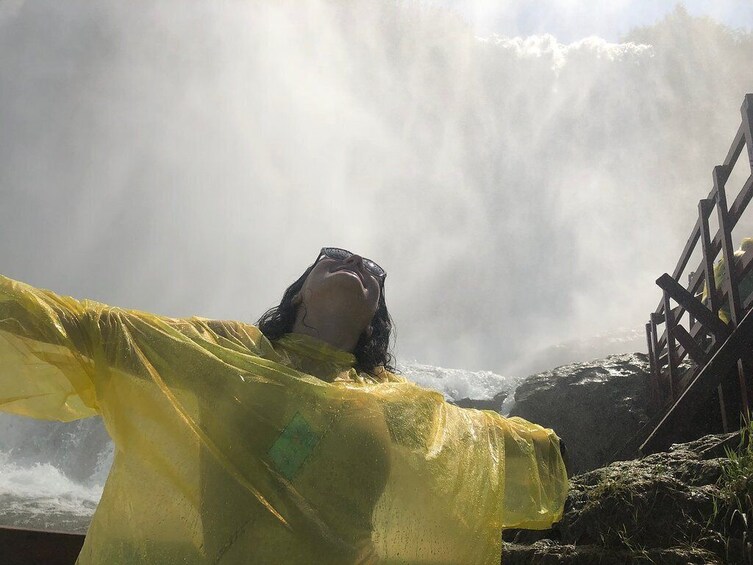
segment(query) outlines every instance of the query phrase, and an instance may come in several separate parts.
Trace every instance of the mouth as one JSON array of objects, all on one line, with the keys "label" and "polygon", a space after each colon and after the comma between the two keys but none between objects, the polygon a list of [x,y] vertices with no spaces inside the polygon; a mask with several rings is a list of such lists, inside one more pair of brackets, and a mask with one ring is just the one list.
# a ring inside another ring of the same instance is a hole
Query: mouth
[{"label": "mouth", "polygon": [[356,275],[360,281],[362,285],[366,285],[365,284],[363,277],[359,271],[346,266],[345,266],[332,270],[333,274],[334,272],[343,271],[343,270]]}]

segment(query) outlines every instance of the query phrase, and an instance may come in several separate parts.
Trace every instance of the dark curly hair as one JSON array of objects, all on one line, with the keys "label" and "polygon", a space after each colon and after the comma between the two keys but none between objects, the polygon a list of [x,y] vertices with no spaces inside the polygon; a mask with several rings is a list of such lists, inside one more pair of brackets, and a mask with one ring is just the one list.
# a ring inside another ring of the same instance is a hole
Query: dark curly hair
[{"label": "dark curly hair", "polygon": [[[353,352],[356,358],[355,370],[376,376],[375,368],[382,367],[389,372],[396,372],[393,365],[394,359],[389,350],[391,332],[393,328],[393,323],[386,306],[383,283],[380,283],[380,295],[376,311],[370,323],[372,330],[370,337],[365,331],[360,336]],[[294,298],[302,288],[307,277],[316,265],[317,261],[306,269],[304,273],[285,290],[279,305],[268,310],[257,321],[258,328],[269,340],[273,341],[292,331],[296,316],[298,306],[293,303]]]}]

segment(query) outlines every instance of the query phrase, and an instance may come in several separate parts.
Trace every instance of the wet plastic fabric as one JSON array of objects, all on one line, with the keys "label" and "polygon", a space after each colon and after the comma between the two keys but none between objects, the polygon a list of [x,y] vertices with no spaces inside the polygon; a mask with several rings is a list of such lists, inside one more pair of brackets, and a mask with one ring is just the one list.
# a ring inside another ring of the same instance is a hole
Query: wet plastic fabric
[{"label": "wet plastic fabric", "polygon": [[509,527],[545,528],[560,518],[567,489],[566,473],[554,432],[518,418],[506,419],[493,412],[463,409],[447,404],[439,393],[420,388],[386,372],[377,380],[353,370],[354,357],[312,338],[291,334],[272,344],[252,325],[198,318],[174,319],[63,297],[0,277],[0,405],[5,412],[64,421],[101,414],[116,447],[114,463],[79,559],[79,564],[186,563],[499,563],[501,551],[500,530]]},{"label": "wet plastic fabric", "polygon": [[[750,271],[742,280],[739,285],[739,291],[740,297],[743,302],[750,296],[753,295],[753,271]],[[717,289],[721,288],[726,274],[726,264],[723,257],[714,264],[714,275],[715,285]],[[744,238],[739,249],[735,251],[734,255],[736,259],[740,259],[748,252],[753,251],[753,238]],[[719,313],[719,317],[726,325],[731,320],[729,305],[725,303],[720,308]],[[708,289],[705,282],[701,298],[702,302],[706,303],[708,298]]]}]

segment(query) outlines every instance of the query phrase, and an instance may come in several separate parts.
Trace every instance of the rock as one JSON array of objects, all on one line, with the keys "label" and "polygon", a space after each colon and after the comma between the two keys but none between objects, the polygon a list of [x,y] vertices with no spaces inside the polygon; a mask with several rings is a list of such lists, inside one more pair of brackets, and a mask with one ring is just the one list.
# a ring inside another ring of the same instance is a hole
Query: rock
[{"label": "rock", "polygon": [[[543,532],[507,531],[503,537],[506,541],[503,552],[503,564],[587,564],[660,563],[665,564],[748,563],[744,554],[746,535],[732,535],[728,517],[734,517],[734,506],[720,486],[723,464],[726,460],[725,449],[733,449],[740,444],[740,433],[723,435],[710,435],[686,444],[675,445],[670,451],[654,454],[639,460],[616,462],[573,478],[562,520],[551,529]],[[747,515],[753,515],[752,507]]]},{"label": "rock", "polygon": [[616,452],[649,420],[648,401],[649,364],[646,354],[635,353],[610,356],[596,361],[570,364],[528,377],[518,387],[515,393],[515,404],[510,414],[553,429],[564,441],[567,446],[573,473],[580,473],[600,467],[614,460]]},{"label": "rock", "polygon": [[480,399],[464,398],[454,401],[449,401],[452,403],[462,408],[473,408],[481,410],[491,410],[501,412],[503,403],[509,394],[505,391],[498,393],[491,399]]},{"label": "rock", "polygon": [[570,545],[560,545],[547,540],[543,540],[529,547],[506,543],[502,561],[503,565],[624,565],[628,564],[665,565],[689,565],[693,564],[704,565],[715,563],[724,563],[705,551],[690,547],[665,549],[646,549],[638,551],[624,550],[619,550],[589,546],[578,547]]}]

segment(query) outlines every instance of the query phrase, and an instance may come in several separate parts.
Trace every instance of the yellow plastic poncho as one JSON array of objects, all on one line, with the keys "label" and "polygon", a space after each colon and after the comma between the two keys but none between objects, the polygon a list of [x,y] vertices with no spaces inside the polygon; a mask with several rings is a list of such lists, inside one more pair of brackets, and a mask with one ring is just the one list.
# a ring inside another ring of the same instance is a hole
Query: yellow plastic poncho
[{"label": "yellow plastic poncho", "polygon": [[386,372],[378,380],[353,370],[354,357],[315,339],[291,333],[272,344],[253,325],[197,318],[175,319],[66,298],[0,276],[0,405],[4,411],[31,417],[66,421],[100,414],[115,445],[114,462],[80,556],[78,564],[247,563],[499,563],[503,527],[546,528],[561,517],[568,482],[556,435],[549,429],[489,411],[461,409],[446,403],[440,393],[423,389]]}]

